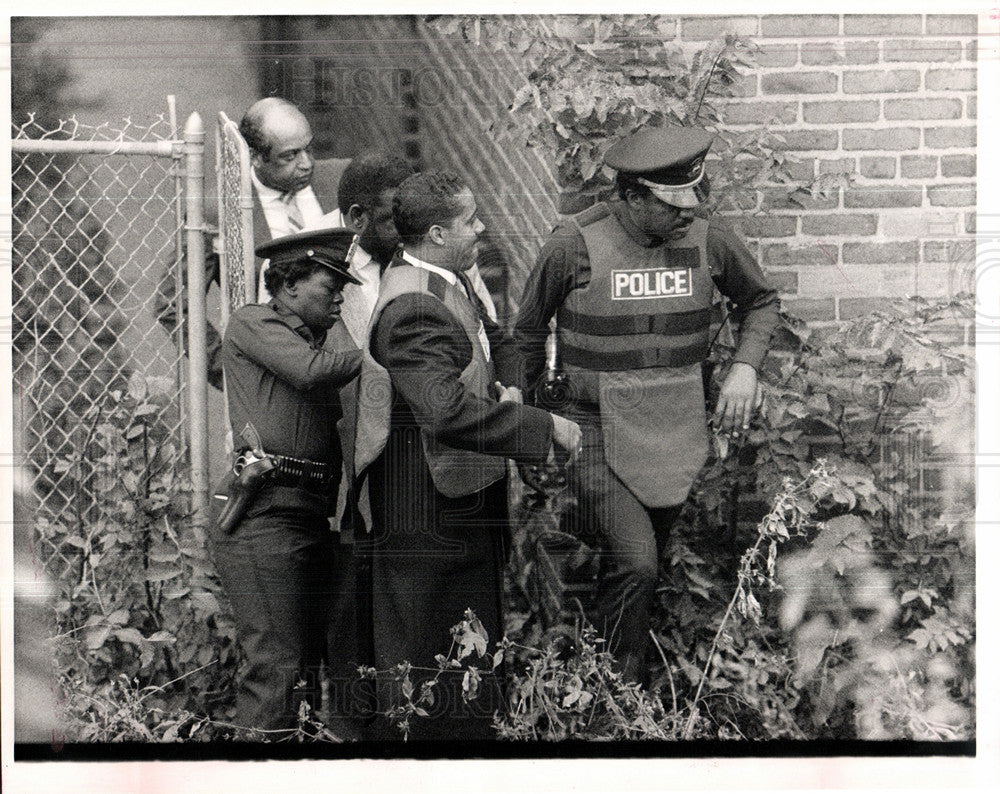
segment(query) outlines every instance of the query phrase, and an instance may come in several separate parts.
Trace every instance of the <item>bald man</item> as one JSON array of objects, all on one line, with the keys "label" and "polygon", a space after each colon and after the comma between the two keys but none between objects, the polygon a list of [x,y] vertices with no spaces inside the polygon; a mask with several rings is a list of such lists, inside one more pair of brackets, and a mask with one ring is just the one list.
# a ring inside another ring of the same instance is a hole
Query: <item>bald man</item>
[{"label": "bald man", "polygon": [[[332,159],[314,160],[312,152],[313,133],[307,118],[293,103],[277,97],[269,97],[257,101],[246,111],[239,128],[250,149],[251,155],[253,195],[253,228],[255,248],[272,239],[299,232],[305,228],[313,228],[324,215],[337,209],[337,186],[350,159]],[[162,280],[155,298],[155,311],[159,321],[167,331],[173,332],[177,325],[178,314],[173,278],[168,276]],[[214,387],[222,389],[222,370],[220,358],[221,338],[216,328],[210,324],[207,331],[208,380]],[[206,289],[214,282],[219,284],[219,259],[207,242]],[[261,267],[264,260],[257,258],[257,270],[259,282],[257,302],[267,302],[270,297],[263,286]],[[186,348],[186,334],[182,334],[182,341]]]}]

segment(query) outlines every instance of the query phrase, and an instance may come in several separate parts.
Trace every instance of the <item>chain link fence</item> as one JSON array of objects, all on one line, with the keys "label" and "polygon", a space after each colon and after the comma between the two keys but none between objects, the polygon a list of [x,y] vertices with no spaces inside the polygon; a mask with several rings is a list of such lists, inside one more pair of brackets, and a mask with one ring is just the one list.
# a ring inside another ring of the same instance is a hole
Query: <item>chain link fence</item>
[{"label": "chain link fence", "polygon": [[[117,529],[109,517],[120,513],[121,489],[148,499],[153,475],[185,481],[190,472],[187,422],[189,385],[179,337],[183,325],[167,331],[157,320],[157,294],[180,295],[184,262],[184,215],[182,199],[185,149],[174,124],[162,116],[145,125],[126,119],[121,123],[90,126],[71,118],[48,130],[32,119],[12,129],[12,315],[14,414],[14,450],[28,477],[35,509],[35,554],[55,579],[82,581],[97,547],[93,532]],[[136,456],[143,468],[123,465]]]}]

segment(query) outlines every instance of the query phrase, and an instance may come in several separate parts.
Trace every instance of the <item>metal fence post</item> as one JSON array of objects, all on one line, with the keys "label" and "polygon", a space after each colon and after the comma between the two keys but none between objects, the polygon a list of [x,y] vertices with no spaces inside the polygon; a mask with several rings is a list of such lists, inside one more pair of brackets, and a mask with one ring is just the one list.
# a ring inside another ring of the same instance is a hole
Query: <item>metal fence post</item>
[{"label": "metal fence post", "polygon": [[200,115],[196,112],[189,116],[184,129],[185,172],[186,178],[188,306],[190,430],[190,451],[195,533],[198,540],[203,541],[209,513],[208,466],[207,373],[206,332],[204,209],[205,191],[204,168],[204,126]]}]

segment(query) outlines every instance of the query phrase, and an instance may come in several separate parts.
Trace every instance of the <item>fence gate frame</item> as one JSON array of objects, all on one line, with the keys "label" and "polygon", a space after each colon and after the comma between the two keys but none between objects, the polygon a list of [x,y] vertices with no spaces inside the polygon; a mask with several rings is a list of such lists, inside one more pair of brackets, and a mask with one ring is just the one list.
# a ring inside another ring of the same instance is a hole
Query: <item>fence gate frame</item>
[{"label": "fence gate frame", "polygon": [[[188,282],[185,325],[188,338],[188,414],[187,419],[194,534],[203,545],[209,516],[208,453],[208,392],[207,388],[205,230],[204,126],[199,113],[193,112],[186,121],[182,138],[156,141],[75,140],[12,138],[11,145],[13,154],[128,155],[172,159],[177,174],[183,174],[185,218],[178,217],[177,229],[183,228],[187,253],[177,252],[178,257],[185,257]],[[176,201],[176,212],[181,213],[181,201]]]},{"label": "fence gate frame", "polygon": [[219,240],[221,307],[221,330],[224,330],[232,311],[256,300],[256,274],[253,227],[253,203],[250,150],[237,125],[223,112],[219,112],[216,140],[216,169],[218,193]]}]

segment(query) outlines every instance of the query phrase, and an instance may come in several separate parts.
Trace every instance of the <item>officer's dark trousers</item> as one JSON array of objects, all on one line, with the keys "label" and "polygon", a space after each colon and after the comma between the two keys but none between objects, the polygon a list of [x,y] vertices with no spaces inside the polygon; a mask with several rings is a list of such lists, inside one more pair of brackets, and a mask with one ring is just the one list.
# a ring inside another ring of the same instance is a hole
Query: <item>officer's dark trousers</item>
[{"label": "officer's dark trousers", "polygon": [[647,675],[644,662],[649,643],[649,620],[654,601],[660,559],[671,527],[680,512],[681,505],[658,508],[646,508],[610,469],[606,461],[599,414],[595,405],[592,410],[578,406],[562,413],[579,423],[583,434],[583,452],[576,464],[570,468],[569,485],[578,502],[567,518],[567,529],[588,544],[601,550],[597,595],[597,610],[592,620],[620,664],[623,675],[630,681],[644,681]]},{"label": "officer's dark trousers", "polygon": [[[327,652],[328,620],[354,610],[342,590],[343,578],[350,567],[349,552],[342,552],[328,524],[326,499],[301,489],[271,486],[260,492],[233,533],[227,536],[214,527],[211,536],[214,561],[233,611],[238,637],[246,658],[236,699],[236,723],[243,726],[268,730],[294,728],[300,703],[303,699],[310,703],[316,717],[320,704],[320,664]],[[351,630],[346,633],[338,656],[349,657],[356,641]],[[343,660],[334,662],[334,684],[342,673]]]}]

